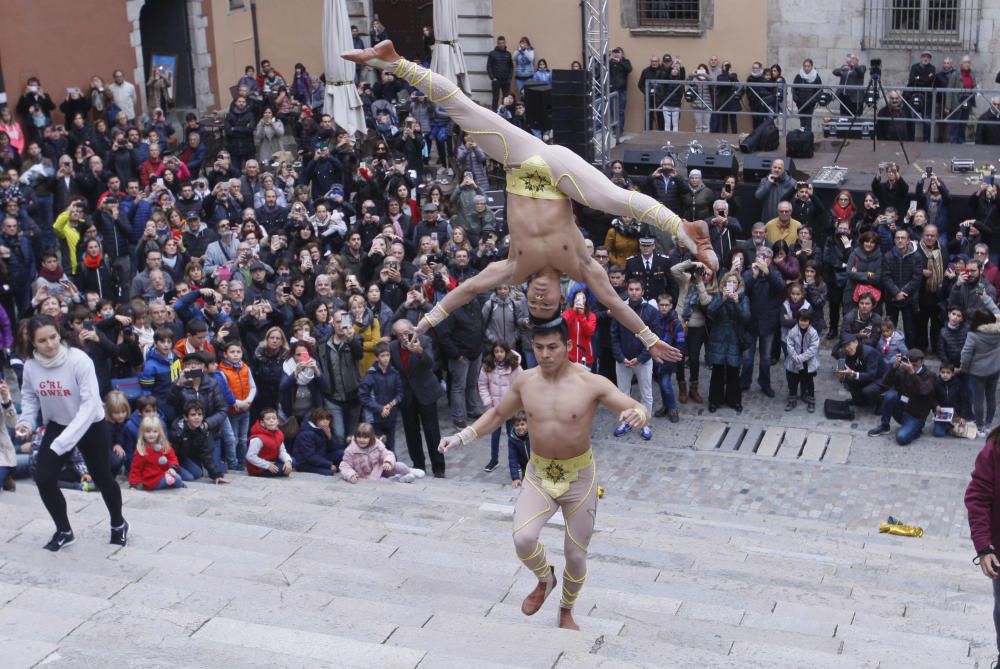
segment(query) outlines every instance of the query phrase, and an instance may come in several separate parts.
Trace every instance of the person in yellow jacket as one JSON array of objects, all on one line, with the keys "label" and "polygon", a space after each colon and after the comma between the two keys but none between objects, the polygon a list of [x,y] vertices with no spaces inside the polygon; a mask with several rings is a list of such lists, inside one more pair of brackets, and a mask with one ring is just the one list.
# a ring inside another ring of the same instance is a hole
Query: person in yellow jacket
[{"label": "person in yellow jacket", "polygon": [[65,242],[70,254],[71,274],[76,275],[78,262],[78,254],[77,249],[81,236],[80,228],[85,219],[84,200],[74,200],[66,210],[59,214],[53,225],[53,229],[56,236]]},{"label": "person in yellow jacket", "polygon": [[349,308],[354,325],[354,332],[362,337],[364,355],[359,363],[359,371],[363,377],[368,370],[376,361],[375,346],[382,340],[381,333],[381,326],[378,319],[367,305],[363,295],[351,295],[348,301]]}]

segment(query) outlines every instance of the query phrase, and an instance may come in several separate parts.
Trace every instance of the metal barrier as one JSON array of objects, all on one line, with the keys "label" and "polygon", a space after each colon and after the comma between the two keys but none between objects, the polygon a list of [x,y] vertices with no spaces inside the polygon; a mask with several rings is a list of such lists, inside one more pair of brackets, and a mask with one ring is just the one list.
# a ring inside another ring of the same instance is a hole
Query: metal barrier
[{"label": "metal barrier", "polygon": [[[784,135],[790,130],[788,120],[816,116],[818,110],[826,110],[824,116],[838,116],[861,120],[878,120],[877,113],[885,107],[887,102],[876,88],[869,85],[810,84],[699,81],[687,80],[646,80],[644,100],[644,130],[651,130],[651,114],[677,110],[683,115],[706,111],[738,117],[765,118],[773,120]],[[887,98],[894,90],[902,93],[902,107],[908,116],[896,120],[929,128],[930,136],[935,137],[939,127],[975,123],[981,113],[989,108],[993,97],[1000,97],[1000,88],[992,89],[911,88],[882,83]],[[679,102],[675,105],[666,106],[663,101]]]}]

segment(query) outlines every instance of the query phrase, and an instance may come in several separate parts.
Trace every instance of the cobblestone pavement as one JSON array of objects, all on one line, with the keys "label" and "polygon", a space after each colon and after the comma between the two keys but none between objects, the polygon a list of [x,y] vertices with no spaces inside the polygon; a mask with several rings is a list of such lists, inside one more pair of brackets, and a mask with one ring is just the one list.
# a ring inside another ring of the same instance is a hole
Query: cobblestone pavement
[{"label": "cobblestone pavement", "polygon": [[[786,385],[782,366],[772,367],[772,380],[776,398],[767,398],[756,383],[744,395],[742,415],[726,407],[709,414],[706,403],[680,405],[681,422],[674,424],[663,418],[653,418],[653,439],[646,443],[636,433],[613,439],[614,419],[607,411],[600,411],[591,434],[607,494],[642,500],[668,499],[673,504],[702,505],[722,509],[826,520],[840,527],[874,527],[889,515],[923,526],[929,534],[954,538],[969,536],[963,497],[976,454],[984,441],[933,437],[928,430],[912,445],[900,448],[891,437],[868,438],[866,432],[880,421],[871,411],[860,411],[853,422],[827,420],[822,413],[822,403],[825,398],[849,399],[849,394],[835,381],[827,364],[817,377],[817,412],[809,415],[802,403],[793,411],[785,412]],[[804,428],[816,432],[849,434],[854,438],[848,464],[794,462],[737,454],[693,451],[692,447],[702,428],[713,422],[762,427],[778,426]],[[482,471],[489,454],[489,436],[482,437],[475,445],[449,453],[448,472],[451,477],[508,483],[505,441],[501,442],[500,467],[490,474]],[[710,369],[702,368],[701,393],[706,396]],[[452,428],[446,410],[440,413],[443,434]],[[823,351],[824,363],[831,360],[828,349]],[[661,404],[656,392],[654,409]]]}]

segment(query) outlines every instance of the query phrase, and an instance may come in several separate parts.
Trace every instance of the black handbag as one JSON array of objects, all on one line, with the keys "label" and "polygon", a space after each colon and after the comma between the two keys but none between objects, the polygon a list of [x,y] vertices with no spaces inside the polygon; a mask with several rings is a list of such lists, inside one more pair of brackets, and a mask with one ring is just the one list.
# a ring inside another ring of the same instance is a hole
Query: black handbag
[{"label": "black handbag", "polygon": [[842,400],[826,399],[824,403],[824,414],[827,419],[834,420],[853,420],[855,417],[854,409],[850,402]]}]

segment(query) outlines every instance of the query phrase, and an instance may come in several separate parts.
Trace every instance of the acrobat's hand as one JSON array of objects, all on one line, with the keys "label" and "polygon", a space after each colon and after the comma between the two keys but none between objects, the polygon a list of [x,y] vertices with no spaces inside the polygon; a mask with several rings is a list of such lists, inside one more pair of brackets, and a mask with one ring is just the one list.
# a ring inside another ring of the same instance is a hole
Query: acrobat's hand
[{"label": "acrobat's hand", "polygon": [[445,454],[450,450],[458,446],[462,443],[457,434],[451,436],[442,438],[439,444],[438,449],[441,454]]},{"label": "acrobat's hand", "polygon": [[678,362],[682,360],[683,356],[682,352],[678,349],[670,345],[661,339],[648,350],[656,362]]},{"label": "acrobat's hand", "polygon": [[648,419],[644,407],[635,407],[624,410],[620,413],[619,420],[620,423],[628,424],[633,429],[638,429],[646,425]]},{"label": "acrobat's hand", "polygon": [[711,244],[711,239],[707,225],[704,220],[691,221],[683,220],[678,233],[679,239],[688,250],[701,262],[712,269],[713,273],[718,272],[718,258]]}]

